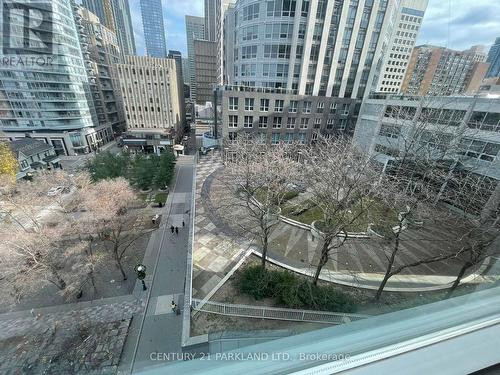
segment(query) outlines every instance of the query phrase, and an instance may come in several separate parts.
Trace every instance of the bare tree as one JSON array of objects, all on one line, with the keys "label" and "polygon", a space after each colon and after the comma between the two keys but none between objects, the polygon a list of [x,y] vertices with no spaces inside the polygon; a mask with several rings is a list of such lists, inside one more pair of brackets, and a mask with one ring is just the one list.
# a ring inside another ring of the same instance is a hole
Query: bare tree
[{"label": "bare tree", "polygon": [[382,180],[373,160],[359,152],[349,140],[341,138],[320,138],[314,146],[304,148],[302,152],[304,163],[302,172],[305,184],[307,183],[310,199],[322,212],[322,219],[319,224],[323,237],[320,257],[312,284],[317,284],[321,271],[328,261],[332,251],[338,251],[349,237],[350,227],[370,211],[377,201],[377,197],[384,193]]},{"label": "bare tree", "polygon": [[91,235],[96,234],[100,240],[109,245],[108,247],[115,261],[117,267],[120,271],[124,280],[127,280],[127,276],[122,263],[123,258],[133,243],[148,232],[139,227],[133,227],[138,217],[134,214],[133,209],[137,203],[137,197],[130,185],[124,178],[119,178],[112,180],[103,180],[93,184],[91,188],[82,192],[80,207],[84,210],[82,216],[78,221],[79,229],[75,230],[87,236],[90,247],[95,239]]},{"label": "bare tree", "polygon": [[[398,214],[396,227],[390,225],[383,228],[384,223],[378,223],[385,235],[388,258],[387,269],[375,297],[379,299],[389,279],[408,268],[449,259],[465,260],[459,275],[455,287],[468,269],[485,259],[482,251],[492,240],[477,237],[479,225],[468,219],[474,213],[470,210],[486,202],[482,196],[487,189],[481,188],[483,181],[471,171],[463,172],[462,163],[467,157],[463,151],[462,139],[467,136],[471,137],[473,132],[463,120],[466,110],[446,109],[446,104],[439,106],[434,105],[431,99],[421,99],[418,107],[404,106],[388,106],[384,115],[384,122],[379,134],[385,136],[384,144],[374,150],[390,156],[385,168],[386,175],[394,195],[387,203],[392,205]],[[454,250],[432,255],[419,254],[419,259],[405,262],[400,259],[400,238],[403,230],[415,220],[430,225],[437,222],[448,224],[448,230],[457,230],[457,241],[453,243]],[[462,208],[462,213],[448,209],[444,204],[450,204]],[[498,195],[493,194],[491,199],[497,201],[496,210],[498,210]],[[491,217],[492,211],[483,215]]]},{"label": "bare tree", "polygon": [[231,222],[253,236],[259,238],[262,249],[262,266],[265,267],[269,243],[269,237],[273,229],[279,222],[280,207],[284,201],[286,194],[295,188],[298,177],[299,166],[295,156],[295,145],[281,143],[274,145],[263,143],[243,133],[236,139],[225,144],[225,168],[218,179],[225,188],[217,198],[218,208]]}]

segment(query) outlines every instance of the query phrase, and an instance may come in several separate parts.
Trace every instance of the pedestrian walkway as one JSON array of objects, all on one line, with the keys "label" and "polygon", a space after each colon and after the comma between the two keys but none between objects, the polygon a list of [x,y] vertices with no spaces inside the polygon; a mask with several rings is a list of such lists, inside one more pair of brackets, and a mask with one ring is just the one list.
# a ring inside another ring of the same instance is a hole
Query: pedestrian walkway
[{"label": "pedestrian walkway", "polygon": [[[120,365],[120,373],[136,372],[160,364],[151,360],[150,353],[181,353],[182,322],[182,316],[176,314],[171,307],[172,301],[182,309],[184,296],[184,287],[187,265],[190,213],[193,179],[194,156],[180,156],[177,160],[174,181],[165,205],[161,210],[162,219],[159,230],[154,232],[150,239],[143,262],[147,269],[145,282],[149,290],[143,291],[140,283],[136,284],[134,294],[146,300],[145,313],[135,317],[131,326]],[[171,232],[171,226],[180,228],[178,234]],[[183,220],[187,226],[182,226]]]},{"label": "pedestrian walkway", "polygon": [[203,185],[207,178],[220,168],[222,168],[222,164],[219,152],[216,151],[210,155],[201,156],[197,165],[195,203],[196,205],[195,216],[193,258],[193,297],[203,298],[223,279],[226,274],[243,255],[249,244],[229,236],[217,227],[210,218],[207,211],[213,210],[212,207],[207,206],[207,201],[202,198],[202,193]]}]

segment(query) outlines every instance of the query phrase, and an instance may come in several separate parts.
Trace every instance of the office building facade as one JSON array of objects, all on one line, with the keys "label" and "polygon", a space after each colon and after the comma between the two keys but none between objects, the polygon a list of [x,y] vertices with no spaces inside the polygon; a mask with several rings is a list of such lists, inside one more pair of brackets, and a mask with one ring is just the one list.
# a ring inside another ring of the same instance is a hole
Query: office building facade
[{"label": "office building facade", "polygon": [[489,78],[494,77],[500,77],[500,37],[498,37],[495,41],[490,50],[488,54],[487,62],[490,64],[489,69],[486,76]]},{"label": "office building facade", "polygon": [[[50,38],[51,48],[50,61],[42,62],[49,57],[42,52],[33,51],[32,56],[39,62],[34,64],[0,64],[0,128],[5,138],[14,139],[25,137],[28,133],[31,137],[52,145],[58,155],[76,155],[89,152],[112,139],[111,126],[98,126],[96,111],[92,103],[90,85],[85,62],[90,58],[81,52],[86,49],[80,43],[78,30],[83,27],[75,17],[72,0],[55,0],[51,2],[52,9],[40,11],[52,13],[46,16],[65,27],[53,28],[49,34],[39,33],[41,39]],[[20,27],[14,29],[16,33],[10,36],[24,42],[26,36]],[[3,47],[1,56],[17,55],[17,49]],[[22,17],[11,15],[9,22],[22,24]]]},{"label": "office building facade", "polygon": [[140,3],[143,29],[146,51],[147,56],[161,58],[167,57],[166,42],[162,5],[161,0],[141,0]]},{"label": "office building facade", "polygon": [[205,40],[205,21],[203,17],[190,16],[186,15],[185,18],[188,56],[189,74],[190,93],[192,101],[196,101],[196,88],[195,65],[195,54],[194,39]]},{"label": "office building facade", "polygon": [[217,80],[217,42],[205,40],[194,40],[195,54],[195,71],[196,93],[196,104],[204,104],[208,101],[213,101],[213,93]]},{"label": "office building facade", "polygon": [[135,41],[129,5],[129,0],[83,0],[82,5],[93,13],[99,17],[101,23],[116,34],[122,56],[129,55],[135,55],[136,53]]},{"label": "office building facade", "polygon": [[466,93],[471,94],[477,91],[488,69],[488,64],[483,61],[487,58],[481,46],[475,46],[470,49],[462,51],[457,51],[439,47],[425,45],[416,47],[413,52],[411,57],[401,91],[406,94],[411,95],[450,95]]},{"label": "office building facade", "polygon": [[175,138],[181,136],[184,125],[184,107],[183,88],[178,86],[177,67],[175,59],[163,59],[141,56],[127,56],[125,62],[117,67],[120,80],[120,84],[126,112],[127,135],[124,140],[124,144],[133,147],[138,147],[144,150],[156,151],[160,148],[173,145]]},{"label": "office building facade", "polygon": [[458,170],[471,172],[480,181],[490,188],[482,193],[481,204],[476,208],[478,215],[487,206],[489,197],[500,180],[500,99],[458,96],[441,96],[421,97],[387,96],[383,98],[368,98],[363,101],[355,131],[353,142],[365,153],[373,156],[380,164],[383,170],[389,168],[394,159],[405,157],[409,159],[415,154],[422,153],[427,157],[449,161],[448,166],[456,165]]}]

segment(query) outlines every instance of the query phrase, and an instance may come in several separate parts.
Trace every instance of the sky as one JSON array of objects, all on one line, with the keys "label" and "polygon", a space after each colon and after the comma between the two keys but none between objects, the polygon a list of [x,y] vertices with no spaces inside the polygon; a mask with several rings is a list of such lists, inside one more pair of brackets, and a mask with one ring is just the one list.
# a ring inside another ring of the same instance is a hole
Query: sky
[{"label": "sky", "polygon": [[[418,39],[416,44],[431,44],[461,50],[466,49],[473,45],[482,44],[488,47],[493,43],[496,37],[500,37],[500,0],[430,0]],[[203,16],[204,0],[162,0],[167,42],[167,49],[178,50],[186,57],[187,46],[184,15]],[[142,24],[140,9],[140,0],[129,0],[130,4],[136,43],[137,53],[141,55],[145,54]]]}]

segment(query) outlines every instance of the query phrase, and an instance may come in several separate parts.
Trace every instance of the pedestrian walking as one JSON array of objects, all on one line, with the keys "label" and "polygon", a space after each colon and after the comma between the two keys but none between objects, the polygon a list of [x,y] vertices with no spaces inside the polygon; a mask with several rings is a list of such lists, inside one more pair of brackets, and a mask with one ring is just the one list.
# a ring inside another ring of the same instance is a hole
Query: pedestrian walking
[{"label": "pedestrian walking", "polygon": [[170,228],[172,233],[174,233],[174,227],[173,224]]},{"label": "pedestrian walking", "polygon": [[182,226],[185,227],[185,223],[183,219],[182,224]]},{"label": "pedestrian walking", "polygon": [[178,227],[175,227],[175,232],[178,236],[179,231]]},{"label": "pedestrian walking", "polygon": [[175,312],[177,307],[177,306],[173,300],[172,299],[171,305],[172,311]]}]

